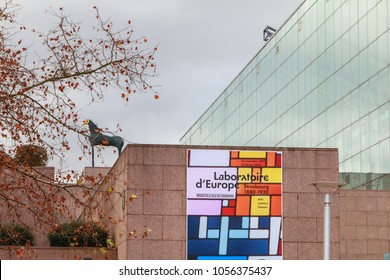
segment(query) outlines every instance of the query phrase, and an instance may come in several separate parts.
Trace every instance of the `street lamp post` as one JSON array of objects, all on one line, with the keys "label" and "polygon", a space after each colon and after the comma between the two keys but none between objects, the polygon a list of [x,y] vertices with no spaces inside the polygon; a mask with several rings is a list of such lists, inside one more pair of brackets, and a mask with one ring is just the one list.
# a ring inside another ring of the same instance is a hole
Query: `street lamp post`
[{"label": "street lamp post", "polygon": [[318,191],[324,198],[324,218],[323,241],[323,260],[330,260],[330,215],[330,209],[331,195],[336,193],[342,186],[347,185],[343,182],[327,181],[321,181],[319,182],[311,183],[310,185],[314,186]]}]

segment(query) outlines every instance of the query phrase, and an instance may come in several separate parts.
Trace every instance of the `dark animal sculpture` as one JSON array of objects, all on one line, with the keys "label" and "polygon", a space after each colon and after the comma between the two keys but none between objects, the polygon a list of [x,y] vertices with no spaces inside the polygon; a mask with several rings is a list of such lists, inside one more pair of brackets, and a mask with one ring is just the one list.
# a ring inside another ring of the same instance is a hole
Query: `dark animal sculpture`
[{"label": "dark animal sculpture", "polygon": [[124,145],[124,141],[122,137],[113,135],[113,136],[106,135],[102,133],[102,129],[98,128],[96,124],[92,121],[88,119],[87,119],[83,121],[83,125],[88,125],[89,129],[89,140],[92,147],[92,166],[94,166],[94,149],[93,147],[97,145],[109,146],[113,146],[117,148],[118,150],[118,157],[120,156],[122,149]]}]

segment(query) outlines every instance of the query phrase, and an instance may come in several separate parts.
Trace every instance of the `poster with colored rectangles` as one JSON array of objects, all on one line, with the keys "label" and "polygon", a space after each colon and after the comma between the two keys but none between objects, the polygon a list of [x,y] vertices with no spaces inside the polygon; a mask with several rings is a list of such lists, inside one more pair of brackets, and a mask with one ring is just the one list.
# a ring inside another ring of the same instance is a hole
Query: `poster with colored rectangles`
[{"label": "poster with colored rectangles", "polygon": [[206,150],[188,150],[187,167],[187,259],[229,260],[282,259],[282,156],[281,152],[265,151],[254,151]]}]

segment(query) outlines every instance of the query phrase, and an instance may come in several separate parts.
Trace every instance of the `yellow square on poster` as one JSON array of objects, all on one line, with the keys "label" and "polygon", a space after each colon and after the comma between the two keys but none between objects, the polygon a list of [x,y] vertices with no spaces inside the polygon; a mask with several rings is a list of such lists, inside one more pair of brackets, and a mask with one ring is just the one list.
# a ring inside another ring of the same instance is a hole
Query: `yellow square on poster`
[{"label": "yellow square on poster", "polygon": [[240,151],[239,156],[241,158],[259,158],[266,158],[266,152],[256,151]]},{"label": "yellow square on poster", "polygon": [[252,172],[252,168],[238,168],[238,174],[239,178],[238,179],[238,183],[250,183],[251,181]]},{"label": "yellow square on poster", "polygon": [[282,169],[280,168],[262,168],[262,175],[263,175],[262,179],[262,183],[281,183],[282,179]]},{"label": "yellow square on poster", "polygon": [[254,216],[269,216],[270,214],[270,196],[252,196],[251,199],[251,215]]}]

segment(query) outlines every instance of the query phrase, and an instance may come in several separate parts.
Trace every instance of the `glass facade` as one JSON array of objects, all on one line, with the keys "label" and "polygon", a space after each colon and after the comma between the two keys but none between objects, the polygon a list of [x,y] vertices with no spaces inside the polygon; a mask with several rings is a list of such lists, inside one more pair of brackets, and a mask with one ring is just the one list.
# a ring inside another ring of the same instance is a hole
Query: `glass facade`
[{"label": "glass facade", "polygon": [[306,0],[274,35],[181,139],[182,144],[221,145],[276,146],[339,148],[341,179],[347,182],[349,188],[390,189],[390,10],[390,0]]}]

